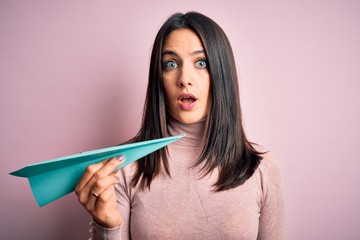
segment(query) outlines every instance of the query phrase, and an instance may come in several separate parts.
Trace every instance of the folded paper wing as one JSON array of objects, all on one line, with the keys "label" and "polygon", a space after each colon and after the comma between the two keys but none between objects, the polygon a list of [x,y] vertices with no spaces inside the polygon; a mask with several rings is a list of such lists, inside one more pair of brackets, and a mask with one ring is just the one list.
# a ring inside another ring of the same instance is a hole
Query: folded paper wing
[{"label": "folded paper wing", "polygon": [[184,134],[176,136],[135,143],[89,151],[50,160],[29,165],[17,171],[10,173],[11,175],[28,178],[33,194],[37,203],[41,207],[73,191],[85,170],[89,165],[100,162],[106,159],[121,155],[125,155],[125,162],[117,168],[121,168],[132,162],[137,160],[183,137]]}]

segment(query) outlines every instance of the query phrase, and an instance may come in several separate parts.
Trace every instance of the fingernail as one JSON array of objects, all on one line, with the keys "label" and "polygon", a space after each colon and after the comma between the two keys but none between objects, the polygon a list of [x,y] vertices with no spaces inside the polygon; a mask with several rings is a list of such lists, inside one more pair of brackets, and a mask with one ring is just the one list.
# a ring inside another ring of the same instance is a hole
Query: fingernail
[{"label": "fingernail", "polygon": [[115,176],[116,181],[118,182],[119,181],[119,177],[117,176]]},{"label": "fingernail", "polygon": [[122,161],[126,158],[125,157],[124,155],[121,155],[116,157],[117,161],[121,162]]}]

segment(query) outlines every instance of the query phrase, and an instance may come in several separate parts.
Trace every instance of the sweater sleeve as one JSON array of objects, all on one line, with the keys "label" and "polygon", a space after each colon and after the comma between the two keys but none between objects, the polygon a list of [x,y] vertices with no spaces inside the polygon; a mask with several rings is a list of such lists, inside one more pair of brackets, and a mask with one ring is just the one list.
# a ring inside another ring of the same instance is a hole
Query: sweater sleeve
[{"label": "sweater sleeve", "polygon": [[119,240],[121,239],[120,234],[122,226],[121,226],[114,228],[105,228],[101,226],[94,221],[90,222],[90,232],[89,230],[90,236],[91,236],[89,240]]},{"label": "sweater sleeve", "polygon": [[130,236],[130,210],[131,206],[130,195],[131,188],[128,182],[130,178],[126,171],[130,170],[125,167],[118,174],[119,179],[119,183],[115,187],[117,202],[118,209],[122,217],[122,223],[119,227],[111,228],[105,228],[101,226],[94,221],[90,222],[90,230],[89,232],[92,240],[127,240],[131,239]]},{"label": "sweater sleeve", "polygon": [[283,184],[280,172],[280,168],[278,163],[276,159],[268,153],[266,153],[259,167],[261,179],[262,192],[261,207],[260,217],[259,221],[259,225],[258,240],[281,240],[286,239],[285,214],[285,204]]}]

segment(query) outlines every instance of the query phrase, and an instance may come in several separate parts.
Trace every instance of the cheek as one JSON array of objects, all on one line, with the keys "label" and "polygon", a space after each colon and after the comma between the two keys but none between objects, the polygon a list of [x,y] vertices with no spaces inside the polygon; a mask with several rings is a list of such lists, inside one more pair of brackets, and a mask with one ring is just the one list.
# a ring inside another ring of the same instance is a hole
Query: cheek
[{"label": "cheek", "polygon": [[166,94],[170,94],[173,90],[174,80],[173,74],[169,73],[166,73],[162,75],[162,78],[164,90]]},{"label": "cheek", "polygon": [[202,87],[203,91],[203,95],[208,97],[206,98],[209,99],[211,94],[210,93],[211,83],[210,78],[208,75],[203,81]]},{"label": "cheek", "polygon": [[174,92],[173,87],[170,86],[172,85],[168,83],[170,82],[165,82],[164,80],[163,85],[165,98],[165,102],[168,108],[169,106],[170,110],[172,109],[172,105],[174,101],[172,98],[174,96],[175,96]]}]

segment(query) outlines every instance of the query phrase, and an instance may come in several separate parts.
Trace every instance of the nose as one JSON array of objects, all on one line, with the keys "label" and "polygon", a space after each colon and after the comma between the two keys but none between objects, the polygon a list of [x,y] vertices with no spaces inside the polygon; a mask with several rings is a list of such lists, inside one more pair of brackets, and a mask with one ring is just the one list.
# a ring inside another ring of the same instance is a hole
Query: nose
[{"label": "nose", "polygon": [[193,67],[189,64],[183,64],[181,67],[179,75],[178,83],[180,87],[185,87],[192,86],[194,82],[194,75],[195,75]]}]

